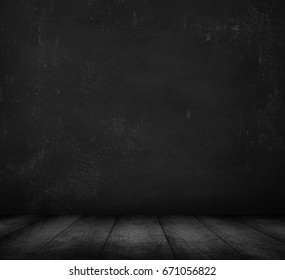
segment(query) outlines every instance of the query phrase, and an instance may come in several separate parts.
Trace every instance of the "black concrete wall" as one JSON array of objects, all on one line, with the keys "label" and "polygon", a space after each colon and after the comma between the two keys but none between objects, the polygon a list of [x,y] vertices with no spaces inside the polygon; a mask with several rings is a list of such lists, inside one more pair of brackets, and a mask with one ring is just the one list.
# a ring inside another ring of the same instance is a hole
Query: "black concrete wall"
[{"label": "black concrete wall", "polygon": [[1,42],[0,111],[0,153],[0,207],[1,213],[102,213],[220,213],[224,214],[241,213],[284,213],[285,178],[284,149],[285,126],[284,85],[284,47],[285,43],[284,12],[282,1],[274,0],[223,1],[215,0],[61,0],[3,0],[1,4],[0,29]]}]

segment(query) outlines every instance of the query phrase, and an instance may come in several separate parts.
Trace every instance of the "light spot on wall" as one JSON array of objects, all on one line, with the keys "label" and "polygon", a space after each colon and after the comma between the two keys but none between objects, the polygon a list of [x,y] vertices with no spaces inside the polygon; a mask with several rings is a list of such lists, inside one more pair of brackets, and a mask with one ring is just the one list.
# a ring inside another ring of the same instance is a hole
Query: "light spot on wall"
[{"label": "light spot on wall", "polygon": [[191,116],[190,108],[186,113],[186,118],[189,120]]}]

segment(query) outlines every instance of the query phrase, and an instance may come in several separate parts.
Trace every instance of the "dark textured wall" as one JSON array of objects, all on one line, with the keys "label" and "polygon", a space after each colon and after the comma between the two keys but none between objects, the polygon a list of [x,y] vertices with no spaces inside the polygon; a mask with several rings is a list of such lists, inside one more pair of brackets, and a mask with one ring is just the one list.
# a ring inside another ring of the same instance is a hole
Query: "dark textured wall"
[{"label": "dark textured wall", "polygon": [[284,47],[285,43],[284,12],[282,1],[274,0],[261,1],[175,0],[3,0],[1,4],[0,29],[1,42],[0,111],[0,153],[0,209],[2,213],[157,213],[285,213],[284,199],[285,165]]}]

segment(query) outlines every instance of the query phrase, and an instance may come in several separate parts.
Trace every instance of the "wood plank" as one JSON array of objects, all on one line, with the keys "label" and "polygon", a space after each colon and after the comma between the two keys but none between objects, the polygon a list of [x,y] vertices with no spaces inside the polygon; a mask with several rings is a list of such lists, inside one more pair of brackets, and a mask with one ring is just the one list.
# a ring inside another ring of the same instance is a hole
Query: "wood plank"
[{"label": "wood plank", "polygon": [[37,252],[37,251],[56,236],[62,232],[74,222],[79,219],[79,216],[70,216],[66,217],[53,216],[40,220],[40,221],[22,229],[11,234],[5,237],[1,238],[0,243],[0,259],[27,259]]},{"label": "wood plank", "polygon": [[283,218],[267,217],[237,217],[238,220],[254,228],[259,231],[272,237],[277,239],[282,242],[285,243],[285,221],[281,219]]},{"label": "wood plank", "polygon": [[0,238],[4,237],[4,236],[12,233],[28,225],[37,221],[43,217],[31,215],[21,215],[19,216],[10,216],[4,217],[1,219],[0,220]]},{"label": "wood plank", "polygon": [[91,216],[87,217],[83,217],[70,226],[68,229],[41,248],[36,254],[31,257],[33,259],[97,259],[108,237],[114,223],[115,219],[114,217],[98,217]]},{"label": "wood plank", "polygon": [[241,253],[247,259],[285,259],[285,245],[279,241],[263,234],[248,226],[232,218],[203,216],[197,218],[229,244]]},{"label": "wood plank", "polygon": [[124,216],[117,219],[109,238],[100,255],[100,259],[174,259],[174,256],[163,232],[158,220],[156,216]]},{"label": "wood plank", "polygon": [[160,218],[161,224],[167,237],[167,238],[171,245],[177,259],[241,259],[242,255],[239,253],[206,227],[193,217],[177,216],[164,216]]}]

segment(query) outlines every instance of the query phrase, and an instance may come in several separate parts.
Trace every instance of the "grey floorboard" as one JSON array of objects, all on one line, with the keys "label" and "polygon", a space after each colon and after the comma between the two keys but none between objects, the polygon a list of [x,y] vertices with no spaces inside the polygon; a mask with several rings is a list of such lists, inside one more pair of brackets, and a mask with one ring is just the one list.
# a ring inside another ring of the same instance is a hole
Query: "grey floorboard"
[{"label": "grey floorboard", "polygon": [[285,243],[285,220],[279,217],[280,218],[272,217],[258,217],[254,216],[248,217],[249,216],[239,217],[237,219],[242,222],[265,234],[279,240],[280,241],[284,243]]},{"label": "grey floorboard", "polygon": [[0,238],[12,233],[33,223],[41,219],[42,218],[41,216],[25,215],[21,215],[19,216],[12,216],[2,217],[0,220]]},{"label": "grey floorboard", "polygon": [[164,234],[162,229],[156,216],[125,216],[118,218],[104,248],[102,249],[101,259],[173,259],[174,256]]},{"label": "grey floorboard", "polygon": [[197,218],[210,229],[218,235],[229,244],[243,255],[247,259],[285,259],[285,245],[281,242],[256,230],[251,227],[232,218],[220,217],[201,216]]},{"label": "grey floorboard", "polygon": [[82,217],[73,224],[66,230],[44,246],[31,258],[35,259],[97,259],[108,237],[114,223],[115,219],[114,217],[99,217],[90,216],[86,217]]},{"label": "grey floorboard", "polygon": [[52,216],[41,220],[29,226],[15,232],[0,239],[0,259],[28,259],[34,254],[43,246],[63,231],[79,218],[79,216],[70,216],[66,217],[62,216]]},{"label": "grey floorboard", "polygon": [[237,251],[230,246],[214,233],[199,222],[196,218],[189,216],[164,216],[160,218],[162,226],[175,254],[176,258],[181,259],[241,259],[242,255]]}]

